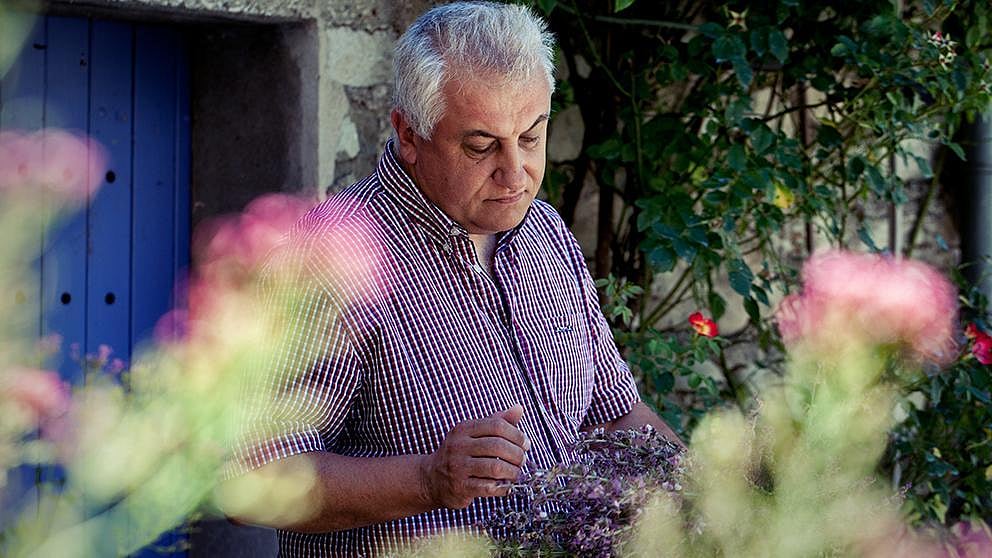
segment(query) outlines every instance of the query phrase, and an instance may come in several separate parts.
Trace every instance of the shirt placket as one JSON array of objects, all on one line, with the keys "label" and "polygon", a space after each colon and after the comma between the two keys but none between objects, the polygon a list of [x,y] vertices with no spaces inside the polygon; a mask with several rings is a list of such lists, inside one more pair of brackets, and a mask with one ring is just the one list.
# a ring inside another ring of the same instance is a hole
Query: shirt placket
[{"label": "shirt placket", "polygon": [[523,384],[525,392],[538,416],[534,426],[540,429],[540,433],[546,441],[552,457],[557,463],[563,462],[563,457],[551,429],[551,420],[530,372],[525,365],[520,348],[514,333],[510,302],[498,279],[500,269],[505,263],[498,254],[494,259],[492,272],[493,276],[489,275],[477,259],[471,242],[464,233],[455,226],[449,232],[449,244],[453,250],[458,246],[458,259],[467,273],[476,276],[470,283],[479,287],[474,290],[490,316],[495,317],[497,328],[500,332]]}]

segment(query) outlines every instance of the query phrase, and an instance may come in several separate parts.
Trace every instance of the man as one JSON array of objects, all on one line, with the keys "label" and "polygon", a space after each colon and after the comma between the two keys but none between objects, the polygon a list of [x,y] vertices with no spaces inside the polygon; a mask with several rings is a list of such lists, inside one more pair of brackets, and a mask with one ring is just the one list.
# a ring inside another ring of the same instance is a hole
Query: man
[{"label": "man", "polygon": [[613,342],[579,246],[552,207],[535,199],[542,180],[553,79],[552,38],[542,22],[521,6],[457,3],[434,8],[418,19],[398,42],[394,64],[395,104],[391,119],[395,132],[373,174],[312,211],[299,224],[291,242],[306,254],[311,277],[286,347],[277,360],[287,386],[267,420],[277,434],[259,442],[244,457],[245,466],[269,477],[304,465],[316,471],[318,480],[307,498],[314,514],[305,520],[279,525],[282,555],[371,555],[402,540],[474,525],[508,504],[507,487],[525,467],[546,468],[570,458],[569,447],[581,429],[638,427],[648,423],[677,440],[669,428],[639,399],[634,381]]}]

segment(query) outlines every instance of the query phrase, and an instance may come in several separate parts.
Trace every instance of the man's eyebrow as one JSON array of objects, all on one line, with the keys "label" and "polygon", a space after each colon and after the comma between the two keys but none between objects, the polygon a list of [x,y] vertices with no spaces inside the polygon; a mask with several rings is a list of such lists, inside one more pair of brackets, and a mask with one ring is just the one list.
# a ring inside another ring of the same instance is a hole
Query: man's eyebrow
[{"label": "man's eyebrow", "polygon": [[[476,137],[483,137],[493,139],[501,139],[497,136],[484,130],[478,129],[467,132],[463,135],[463,138]],[[529,128],[522,133],[529,133],[542,122],[547,120],[551,117],[549,113],[544,113],[539,116]]]}]

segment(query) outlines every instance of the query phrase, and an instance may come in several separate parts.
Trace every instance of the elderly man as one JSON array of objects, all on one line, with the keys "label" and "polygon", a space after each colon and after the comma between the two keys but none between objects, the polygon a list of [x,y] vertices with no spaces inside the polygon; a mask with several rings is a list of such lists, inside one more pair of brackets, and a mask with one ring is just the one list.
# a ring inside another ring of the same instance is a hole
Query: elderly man
[{"label": "elderly man", "polygon": [[289,380],[269,420],[277,434],[257,444],[244,462],[262,473],[305,463],[319,473],[308,499],[314,513],[308,520],[279,526],[282,555],[370,555],[401,540],[472,526],[510,502],[503,496],[524,467],[545,468],[570,459],[569,447],[582,429],[638,427],[648,423],[674,438],[670,429],[639,399],[634,380],[616,348],[578,245],[554,209],[536,198],[543,176],[553,74],[553,40],[542,22],[524,7],[486,3],[457,3],[434,8],[419,18],[399,40],[395,56],[394,134],[372,175],[310,211],[298,226],[291,243],[306,252],[309,261],[341,263],[340,253],[360,258],[362,273],[345,273],[340,265],[316,265],[279,366]]}]

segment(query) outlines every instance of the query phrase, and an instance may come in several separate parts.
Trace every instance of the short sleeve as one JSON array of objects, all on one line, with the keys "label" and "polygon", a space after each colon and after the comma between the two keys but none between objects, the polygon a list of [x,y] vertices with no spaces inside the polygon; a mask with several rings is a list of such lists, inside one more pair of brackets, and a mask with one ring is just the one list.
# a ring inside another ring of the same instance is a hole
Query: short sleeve
[{"label": "short sleeve", "polygon": [[278,313],[279,331],[274,331],[273,350],[253,364],[244,399],[249,408],[245,408],[241,442],[236,447],[228,476],[234,476],[262,466],[275,460],[307,452],[327,451],[341,432],[352,402],[361,385],[362,367],[350,334],[341,315],[341,307],[329,290],[314,279],[289,282],[265,281],[260,296],[260,311]]}]

